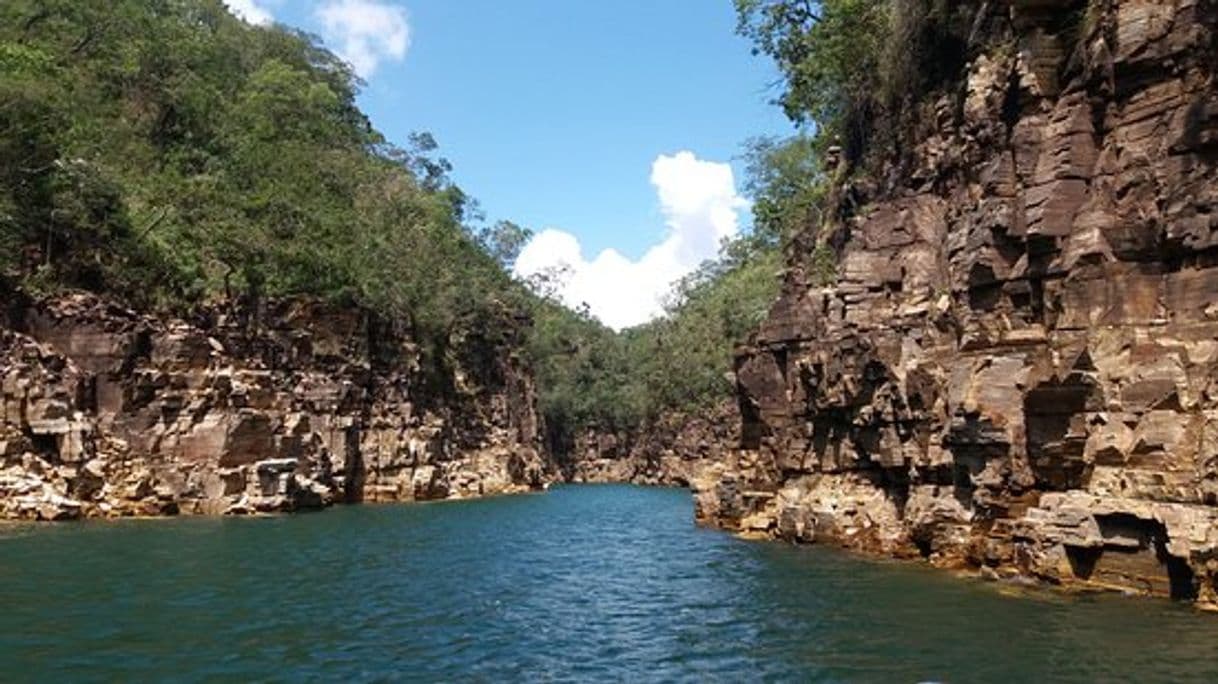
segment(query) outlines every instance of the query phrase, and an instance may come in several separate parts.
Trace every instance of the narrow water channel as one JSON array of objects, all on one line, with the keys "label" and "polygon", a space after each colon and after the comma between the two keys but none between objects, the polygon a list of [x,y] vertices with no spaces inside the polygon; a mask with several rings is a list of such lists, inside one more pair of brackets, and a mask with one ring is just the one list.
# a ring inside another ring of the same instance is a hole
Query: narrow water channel
[{"label": "narrow water channel", "polygon": [[256,519],[192,519],[0,527],[0,668],[5,680],[281,680],[566,681],[874,681],[879,682],[1218,681],[1218,619],[1169,602],[1103,596],[1069,597],[1043,592],[1021,593],[911,565],[864,560],[831,550],[749,542],[693,526],[689,495],[683,491],[614,486],[563,486],[541,495],[433,505],[344,507],[318,514]]}]

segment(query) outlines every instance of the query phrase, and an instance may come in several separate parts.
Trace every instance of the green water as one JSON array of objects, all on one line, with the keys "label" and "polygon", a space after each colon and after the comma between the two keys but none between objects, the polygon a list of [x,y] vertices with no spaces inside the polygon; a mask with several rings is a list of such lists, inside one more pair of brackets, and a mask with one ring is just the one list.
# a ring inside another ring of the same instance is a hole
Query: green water
[{"label": "green water", "polygon": [[995,585],[961,580],[918,566],[861,560],[832,550],[747,542],[694,526],[687,492],[619,486],[566,486],[541,495],[436,505],[344,507],[317,514],[258,519],[197,519],[0,527],[0,680],[11,681],[415,680],[420,681],[874,681],[879,682],[1218,681],[1218,619],[1172,603],[1111,597],[1069,598],[1052,594],[1004,595]]}]

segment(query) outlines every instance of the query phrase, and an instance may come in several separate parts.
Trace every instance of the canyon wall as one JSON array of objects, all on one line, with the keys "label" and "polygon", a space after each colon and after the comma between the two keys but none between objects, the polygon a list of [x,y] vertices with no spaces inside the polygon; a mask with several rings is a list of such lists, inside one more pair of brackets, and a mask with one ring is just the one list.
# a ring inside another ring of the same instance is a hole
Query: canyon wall
[{"label": "canyon wall", "polygon": [[1218,603],[1218,88],[1218,7],[1210,0],[1137,0],[1073,2],[1009,1],[980,3],[969,55],[959,86],[928,103],[919,114],[916,147],[893,152],[884,173],[838,177],[831,235],[805,236],[804,246],[823,240],[840,256],[836,276],[827,286],[810,281],[807,246],[791,257],[780,301],[737,360],[743,448],[694,484],[701,521],[770,538],[834,543],[869,552],[915,557],[996,577],[1027,577],[1070,586],[1104,587]]},{"label": "canyon wall", "polygon": [[516,355],[522,324],[508,320],[496,332],[454,341],[441,371],[426,372],[418,346],[402,326],[360,309],[299,300],[204,311],[190,321],[168,321],[145,316],[95,296],[79,294],[36,302],[11,289],[3,291],[5,319],[0,319],[0,518],[40,519],[167,514],[237,514],[317,508],[340,502],[423,500],[479,496],[541,488],[555,473],[542,452],[532,375]]},{"label": "canyon wall", "polygon": [[629,483],[651,486],[689,487],[694,481],[707,478],[707,471],[728,460],[735,447],[740,441],[740,418],[736,405],[728,402],[701,413],[667,413],[648,426],[632,431],[613,432],[591,429],[578,434],[572,446],[553,449],[565,481],[584,483]]}]

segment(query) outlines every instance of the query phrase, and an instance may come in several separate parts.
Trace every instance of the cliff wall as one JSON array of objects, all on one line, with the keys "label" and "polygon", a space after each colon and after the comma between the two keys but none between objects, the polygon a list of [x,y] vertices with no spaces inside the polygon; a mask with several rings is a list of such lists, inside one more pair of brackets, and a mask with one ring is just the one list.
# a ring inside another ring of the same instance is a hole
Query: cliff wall
[{"label": "cliff wall", "polygon": [[541,488],[554,472],[542,453],[532,378],[513,351],[520,346],[509,321],[500,337],[467,338],[456,342],[441,377],[427,377],[418,347],[401,326],[360,309],[329,306],[306,300],[280,301],[254,309],[238,307],[205,311],[190,321],[157,320],[87,294],[35,301],[11,290],[4,292],[6,321],[0,320],[0,517],[34,519],[173,514],[235,514],[317,508],[340,502],[425,500],[485,495]]},{"label": "cliff wall", "polygon": [[573,446],[555,458],[566,481],[586,483],[629,483],[652,486],[690,487],[693,482],[707,477],[707,472],[728,461],[731,454],[740,441],[740,417],[735,404],[727,403],[701,414],[671,413],[662,416],[654,423],[638,430],[622,432],[586,431],[578,435]]},{"label": "cliff wall", "polygon": [[808,249],[792,255],[780,300],[737,361],[743,448],[696,485],[698,516],[707,523],[780,539],[829,542],[871,552],[916,557],[1001,577],[1030,577],[1061,584],[1104,587],[1218,603],[1218,88],[1218,5],[1210,0],[1137,0],[1073,2],[1009,1],[980,3],[961,83],[919,111],[916,148],[889,151],[882,172],[838,180],[832,234],[803,241],[826,240],[840,256],[835,283],[821,288],[804,275]]}]

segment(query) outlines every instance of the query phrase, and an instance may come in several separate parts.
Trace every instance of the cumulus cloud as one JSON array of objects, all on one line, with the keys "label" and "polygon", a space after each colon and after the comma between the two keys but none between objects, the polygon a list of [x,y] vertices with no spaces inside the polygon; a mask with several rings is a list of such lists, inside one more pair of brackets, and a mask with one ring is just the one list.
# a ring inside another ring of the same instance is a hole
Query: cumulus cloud
[{"label": "cumulus cloud", "polygon": [[260,25],[266,25],[272,23],[273,17],[270,11],[262,6],[255,0],[225,0],[226,6],[238,17],[251,24]]},{"label": "cumulus cloud", "polygon": [[399,61],[404,58],[410,43],[410,29],[405,10],[390,3],[371,0],[330,0],[317,9],[317,15],[328,43],[335,45],[337,53],[353,67],[356,73],[365,78],[370,77],[384,60]]},{"label": "cumulus cloud", "polygon": [[683,151],[671,156],[661,155],[653,162],[650,180],[656,191],[667,228],[664,238],[635,262],[613,249],[606,249],[591,259],[585,257],[578,238],[563,230],[549,229],[539,232],[522,251],[514,266],[515,274],[525,278],[543,273],[561,271],[563,275],[558,294],[568,306],[577,307],[587,304],[592,314],[609,326],[618,330],[643,323],[662,314],[664,299],[675,281],[691,272],[704,260],[715,256],[722,240],[738,235],[738,212],[748,204],[737,192],[730,164],[699,160],[692,152]]}]

